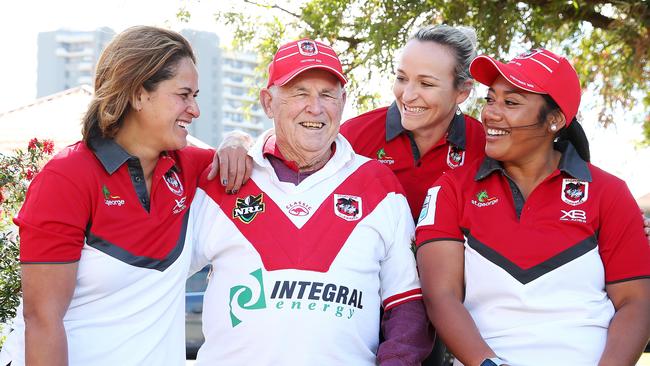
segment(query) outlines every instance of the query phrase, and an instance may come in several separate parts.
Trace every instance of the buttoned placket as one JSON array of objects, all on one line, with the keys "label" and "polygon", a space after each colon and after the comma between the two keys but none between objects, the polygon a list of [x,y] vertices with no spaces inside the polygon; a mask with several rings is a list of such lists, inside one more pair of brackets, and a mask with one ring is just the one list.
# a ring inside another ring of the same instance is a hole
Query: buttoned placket
[{"label": "buttoned placket", "polygon": [[130,157],[127,161],[128,170],[138,198],[143,208],[148,212],[150,212],[150,200],[145,181],[143,170],[139,161],[136,157]]},{"label": "buttoned placket", "polygon": [[520,220],[522,211],[525,204],[525,200],[521,191],[516,184],[510,177],[503,173],[504,176],[508,182],[511,190],[517,220]]}]

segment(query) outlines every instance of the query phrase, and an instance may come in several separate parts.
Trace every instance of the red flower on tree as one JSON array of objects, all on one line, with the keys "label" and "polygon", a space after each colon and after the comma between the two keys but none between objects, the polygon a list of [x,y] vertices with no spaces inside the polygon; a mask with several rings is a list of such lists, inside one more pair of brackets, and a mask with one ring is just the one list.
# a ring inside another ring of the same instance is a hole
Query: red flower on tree
[{"label": "red flower on tree", "polygon": [[39,143],[38,139],[37,138],[33,138],[29,141],[28,146],[28,150],[32,150],[37,148]]},{"label": "red flower on tree", "polygon": [[30,181],[33,179],[36,173],[36,172],[30,168],[26,171],[25,175],[26,179]]},{"label": "red flower on tree", "polygon": [[51,140],[44,140],[42,144],[43,146],[43,152],[48,155],[53,154],[54,144]]}]

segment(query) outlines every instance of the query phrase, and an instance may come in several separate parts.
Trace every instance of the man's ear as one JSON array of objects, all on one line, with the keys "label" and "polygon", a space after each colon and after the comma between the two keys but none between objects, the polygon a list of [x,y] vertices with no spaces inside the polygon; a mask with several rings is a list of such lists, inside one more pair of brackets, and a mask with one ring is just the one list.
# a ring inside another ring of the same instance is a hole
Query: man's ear
[{"label": "man's ear", "polygon": [[271,92],[268,88],[264,88],[260,90],[259,98],[260,102],[260,103],[265,113],[269,119],[273,119],[273,112],[271,107],[273,96]]}]

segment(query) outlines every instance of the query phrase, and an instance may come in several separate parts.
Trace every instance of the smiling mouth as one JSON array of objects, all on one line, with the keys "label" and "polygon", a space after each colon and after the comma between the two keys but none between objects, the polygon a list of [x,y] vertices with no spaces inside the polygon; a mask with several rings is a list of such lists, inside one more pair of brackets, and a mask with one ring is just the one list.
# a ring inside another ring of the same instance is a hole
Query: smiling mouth
[{"label": "smiling mouth", "polygon": [[403,109],[408,112],[417,113],[423,112],[427,109],[426,108],[422,107],[410,107],[406,105],[403,105]]},{"label": "smiling mouth", "polygon": [[320,129],[324,127],[325,125],[326,124],[319,122],[315,122],[310,121],[306,122],[300,122],[299,124],[303,127],[307,128],[308,129]]},{"label": "smiling mouth", "polygon": [[489,136],[495,137],[498,136],[503,136],[508,135],[512,132],[508,129],[490,128],[487,128],[486,130],[486,134]]},{"label": "smiling mouth", "polygon": [[178,126],[184,129],[186,129],[190,124],[190,122],[182,121],[178,120],[180,121],[176,121]]}]

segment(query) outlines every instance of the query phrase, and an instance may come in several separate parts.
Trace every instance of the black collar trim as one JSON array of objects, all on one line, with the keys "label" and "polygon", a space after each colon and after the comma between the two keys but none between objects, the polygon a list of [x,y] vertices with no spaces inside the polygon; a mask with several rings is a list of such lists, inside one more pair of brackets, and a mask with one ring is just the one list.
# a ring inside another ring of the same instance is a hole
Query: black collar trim
[{"label": "black collar trim", "polygon": [[[579,155],[571,143],[567,141],[563,141],[555,144],[554,148],[562,153],[558,168],[561,171],[577,179],[590,182],[592,181],[591,173],[587,164]],[[485,157],[475,177],[475,182],[485,178],[495,171],[501,171],[505,176],[505,171],[500,162],[489,157]]]},{"label": "black collar trim", "polygon": [[101,137],[96,137],[89,140],[89,146],[101,163],[106,171],[111,175],[120,168],[119,167],[132,158],[137,159],[137,157],[132,156],[127,152],[118,144],[114,140]]}]

